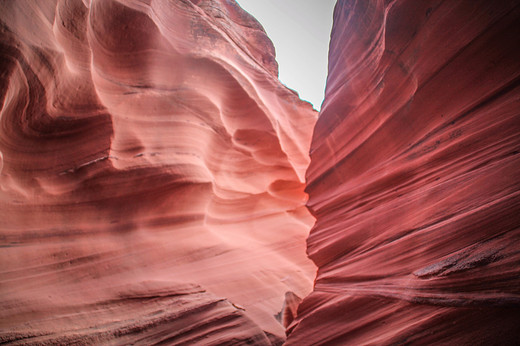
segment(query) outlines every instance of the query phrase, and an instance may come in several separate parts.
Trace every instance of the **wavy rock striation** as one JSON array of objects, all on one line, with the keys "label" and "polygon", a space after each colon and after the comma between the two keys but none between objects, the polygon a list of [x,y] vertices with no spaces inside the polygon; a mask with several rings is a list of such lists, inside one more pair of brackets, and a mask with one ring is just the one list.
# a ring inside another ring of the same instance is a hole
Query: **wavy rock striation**
[{"label": "wavy rock striation", "polygon": [[1,85],[0,180],[0,340],[19,344],[93,342],[124,344],[135,343],[282,343],[285,328],[274,318],[284,304],[284,295],[304,296],[310,293],[315,267],[305,256],[304,240],[314,220],[305,207],[304,178],[316,112],[278,81],[273,47],[259,23],[230,0],[163,1],[159,0],[61,0],[57,1],[5,1],[0,4],[0,81]]},{"label": "wavy rock striation", "polygon": [[311,144],[311,163],[307,172],[309,200],[308,205],[317,220],[308,240],[308,255],[319,267],[314,290],[299,306],[298,316],[289,328],[288,344],[296,345],[320,343],[341,344],[397,344],[413,342],[455,344],[514,344],[520,341],[520,96],[520,4],[516,1],[369,1],[341,0],[336,4],[329,56],[329,73],[325,99]]}]

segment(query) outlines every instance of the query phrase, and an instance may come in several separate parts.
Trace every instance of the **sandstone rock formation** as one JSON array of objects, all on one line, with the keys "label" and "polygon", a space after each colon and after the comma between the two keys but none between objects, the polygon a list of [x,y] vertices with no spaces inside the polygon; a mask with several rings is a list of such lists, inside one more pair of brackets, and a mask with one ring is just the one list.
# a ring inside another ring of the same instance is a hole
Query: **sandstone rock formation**
[{"label": "sandstone rock formation", "polygon": [[495,1],[339,0],[336,6],[329,55],[329,73],[325,99],[311,144],[311,163],[307,173],[310,210],[317,219],[308,239],[308,255],[319,267],[314,290],[299,306],[297,318],[289,328],[288,345],[317,344],[433,344],[519,344],[520,337],[520,3],[516,1]]},{"label": "sandstone rock formation", "polygon": [[[0,341],[15,344],[156,344],[282,344],[287,326],[288,345],[329,344],[520,344],[520,5],[519,1],[339,0],[334,15],[326,96],[317,125],[315,111],[278,81],[274,49],[259,23],[230,0],[24,0],[0,2]],[[309,258],[319,267],[314,286],[315,266],[305,255],[305,237],[316,220],[307,242]]]},{"label": "sandstone rock formation", "polygon": [[133,343],[281,343],[286,332],[275,316],[283,305],[286,291],[301,297],[309,294],[316,269],[305,253],[305,239],[314,220],[305,207],[304,179],[316,111],[278,81],[273,46],[258,23],[232,1],[220,0],[95,0],[21,1],[0,2],[0,60],[1,105],[0,124],[0,341],[14,344],[93,342],[124,344]]}]

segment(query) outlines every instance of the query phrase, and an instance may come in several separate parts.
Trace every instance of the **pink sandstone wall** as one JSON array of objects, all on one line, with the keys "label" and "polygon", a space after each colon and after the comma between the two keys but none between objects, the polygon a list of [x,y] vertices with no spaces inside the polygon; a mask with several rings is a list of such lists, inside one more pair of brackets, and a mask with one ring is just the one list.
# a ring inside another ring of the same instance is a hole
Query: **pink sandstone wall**
[{"label": "pink sandstone wall", "polygon": [[278,81],[274,49],[259,23],[231,0],[181,1],[94,0],[24,1],[0,2],[1,113],[0,118],[0,341],[23,344],[84,342],[105,344],[152,343],[281,343],[285,337],[285,327],[274,317],[281,311],[287,291],[301,298],[311,291],[315,267],[305,254],[305,239],[314,220],[305,207],[304,179],[311,137],[317,113]]}]

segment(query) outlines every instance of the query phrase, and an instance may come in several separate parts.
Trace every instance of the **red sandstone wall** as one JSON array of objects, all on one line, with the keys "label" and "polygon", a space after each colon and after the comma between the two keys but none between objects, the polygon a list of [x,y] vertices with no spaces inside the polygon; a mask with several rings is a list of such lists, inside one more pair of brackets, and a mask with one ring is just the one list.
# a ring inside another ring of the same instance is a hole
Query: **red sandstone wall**
[{"label": "red sandstone wall", "polygon": [[310,292],[315,268],[305,255],[305,238],[314,220],[305,207],[304,176],[309,160],[308,153],[316,112],[278,81],[273,46],[258,23],[232,1],[177,1],[97,0],[21,1],[0,2],[0,171],[0,342],[39,343],[199,343],[252,342],[257,344],[280,343],[285,335],[284,327],[274,318],[283,306],[286,291],[303,297]]},{"label": "red sandstone wall", "polygon": [[520,3],[516,1],[494,1],[340,0],[336,6],[329,55],[329,73],[325,99],[311,144],[311,163],[307,173],[308,206],[317,219],[308,239],[308,254],[319,268],[314,290],[299,306],[297,319],[289,329],[288,345],[321,344],[399,344],[403,343],[484,344],[514,344],[520,341]]}]

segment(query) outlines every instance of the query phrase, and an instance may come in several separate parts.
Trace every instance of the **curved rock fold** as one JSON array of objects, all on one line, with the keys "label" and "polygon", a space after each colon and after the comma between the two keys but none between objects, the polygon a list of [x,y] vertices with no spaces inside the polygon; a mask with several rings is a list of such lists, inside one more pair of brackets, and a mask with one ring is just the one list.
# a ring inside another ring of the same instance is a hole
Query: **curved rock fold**
[{"label": "curved rock fold", "polygon": [[314,220],[305,207],[304,174],[309,161],[308,150],[317,112],[278,81],[274,49],[260,24],[232,1],[171,1],[62,0],[1,2],[1,91],[0,255],[1,341],[26,344],[87,342],[124,344],[133,343],[235,343],[280,344],[285,337],[284,328],[275,318],[287,290],[303,296],[310,292],[315,268],[305,255],[304,240]]}]

